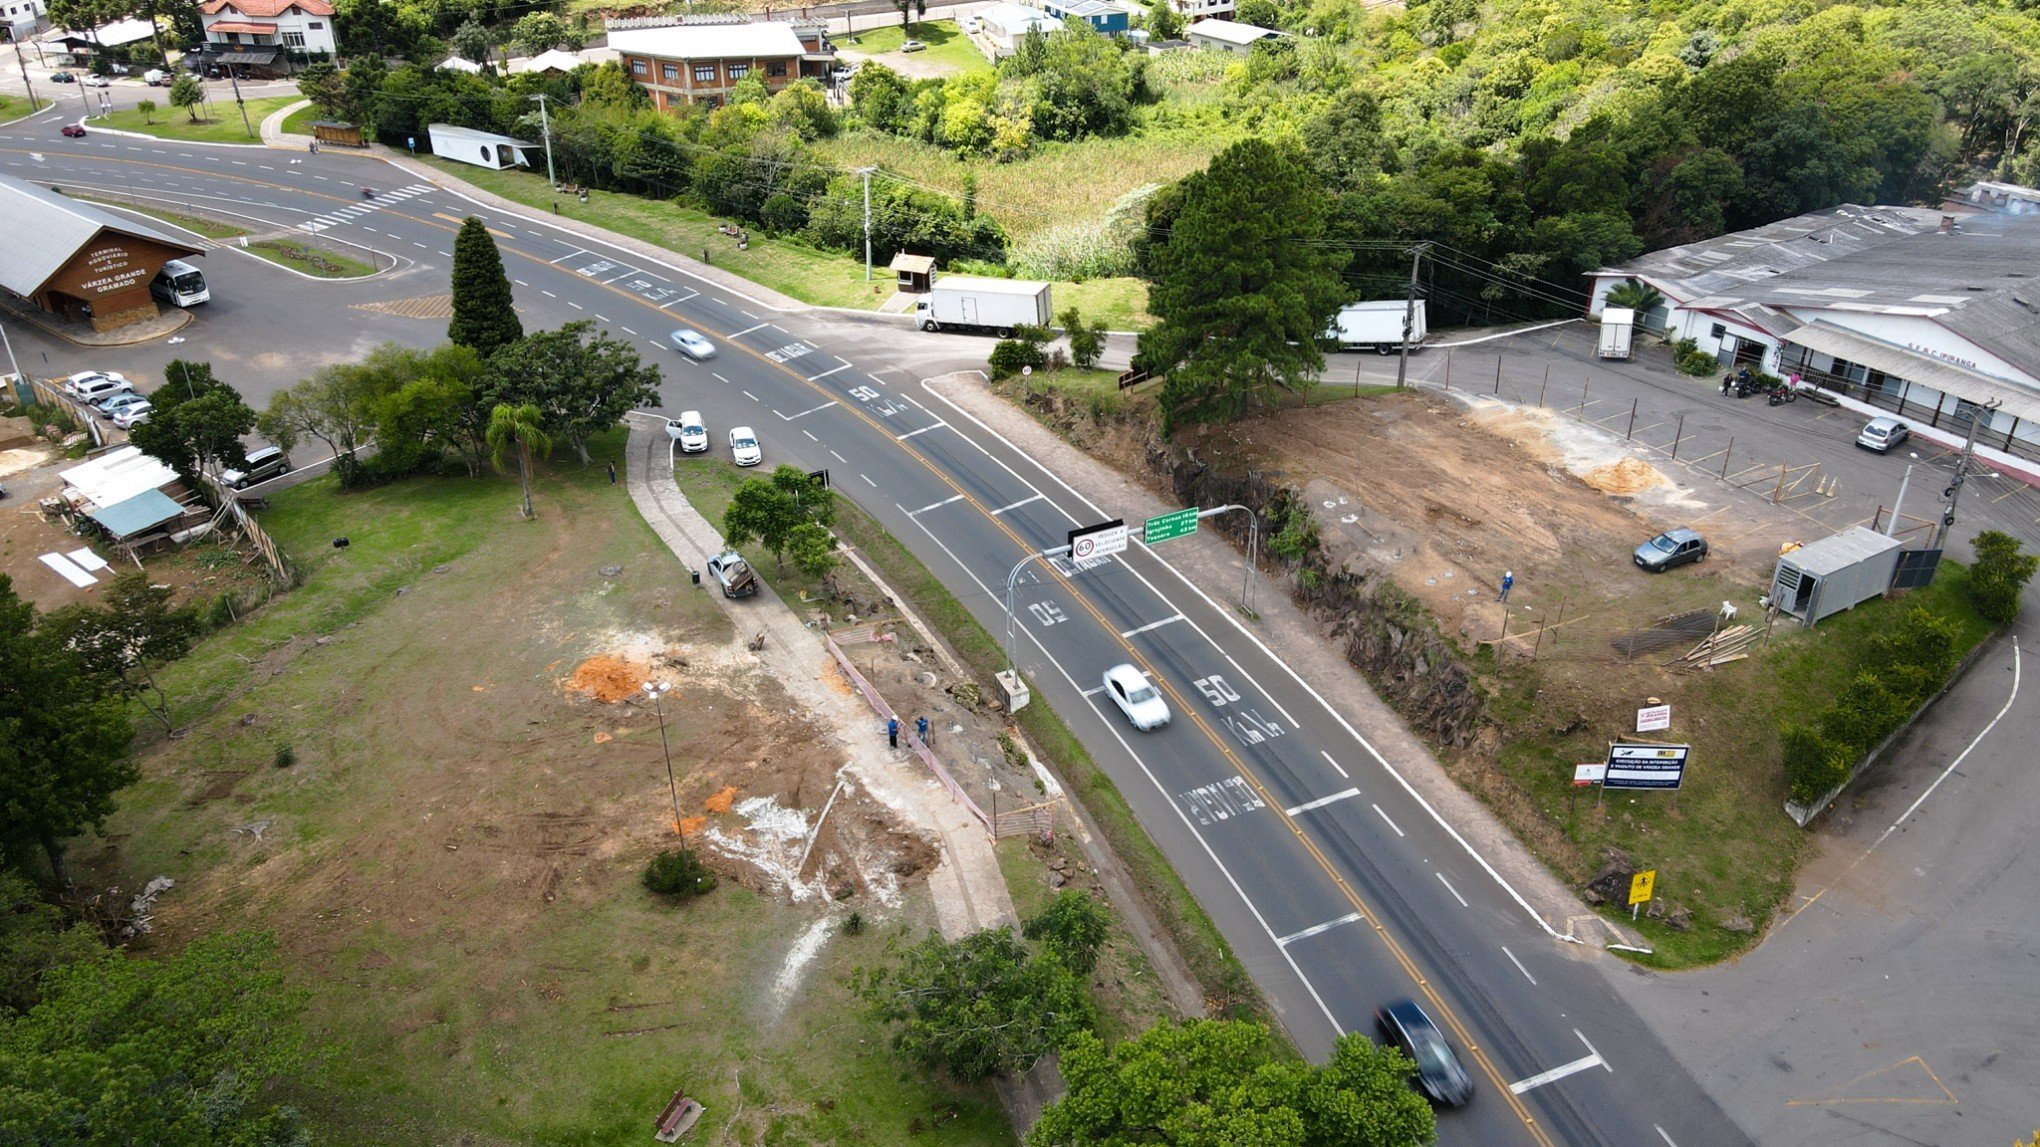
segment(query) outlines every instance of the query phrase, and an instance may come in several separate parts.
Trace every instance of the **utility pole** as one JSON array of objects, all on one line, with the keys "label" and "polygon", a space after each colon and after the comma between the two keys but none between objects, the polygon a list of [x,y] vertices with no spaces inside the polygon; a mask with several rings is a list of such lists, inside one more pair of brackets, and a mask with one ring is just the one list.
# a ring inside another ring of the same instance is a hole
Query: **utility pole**
[{"label": "utility pole", "polygon": [[1398,390],[1405,388],[1407,362],[1411,339],[1414,329],[1414,312],[1418,282],[1420,260],[1428,246],[1428,242],[1415,244],[1412,254],[1412,267],[1407,289],[1403,332],[1398,363],[1396,386]]},{"label": "utility pole", "polygon": [[539,93],[526,97],[539,103],[541,108],[542,138],[546,155],[549,187],[557,190],[557,184],[554,173],[553,156],[550,140],[546,93]]},{"label": "utility pole", "polygon": [[25,58],[22,52],[19,39],[11,37],[14,50],[20,70],[25,89],[31,104],[31,114],[39,109],[39,104],[26,70]]},{"label": "utility pole", "polygon": [[872,281],[873,275],[872,263],[870,187],[872,174],[876,171],[877,167],[862,167],[855,170],[863,179],[864,236],[866,275],[866,282]]},{"label": "utility pole", "polygon": [[1919,455],[1913,451],[1909,456],[1909,463],[1894,505],[1891,518],[1884,532],[1887,537],[1893,537],[1899,525],[1902,509],[1913,470]]},{"label": "utility pole", "polygon": [[244,129],[250,138],[254,138],[256,134],[249,121],[245,106],[245,102],[239,92],[237,74],[234,69],[233,65],[228,63],[228,74],[236,103],[244,122]]},{"label": "utility pole", "polygon": [[1962,454],[1958,460],[1956,471],[1947,494],[1948,500],[1947,508],[1936,530],[1933,549],[1944,549],[1947,535],[1955,520],[1961,490],[1966,481],[1967,473],[1972,462],[1975,440],[1982,422],[1988,413],[1996,409],[2001,400],[1994,399],[1976,409],[1971,419]]}]

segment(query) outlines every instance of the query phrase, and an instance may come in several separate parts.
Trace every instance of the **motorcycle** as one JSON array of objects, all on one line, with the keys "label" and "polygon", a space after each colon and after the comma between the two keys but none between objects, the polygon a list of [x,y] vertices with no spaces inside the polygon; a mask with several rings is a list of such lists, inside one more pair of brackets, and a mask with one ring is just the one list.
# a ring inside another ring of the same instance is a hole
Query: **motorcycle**
[{"label": "motorcycle", "polygon": [[1799,396],[1797,390],[1787,385],[1782,384],[1771,389],[1767,396],[1767,404],[1774,407],[1787,403],[1797,401]]},{"label": "motorcycle", "polygon": [[373,188],[366,187],[362,187],[361,191],[364,199],[374,199],[377,193]]}]

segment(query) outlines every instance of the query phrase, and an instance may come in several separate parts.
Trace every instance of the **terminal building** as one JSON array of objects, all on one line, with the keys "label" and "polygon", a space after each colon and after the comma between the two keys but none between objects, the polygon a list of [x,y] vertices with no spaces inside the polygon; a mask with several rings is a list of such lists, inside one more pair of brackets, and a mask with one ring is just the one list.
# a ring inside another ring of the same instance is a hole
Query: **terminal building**
[{"label": "terminal building", "polygon": [[2040,459],[2040,213],[2032,209],[2040,193],[1994,185],[1972,196],[1964,189],[1938,208],[1844,206],[1657,252],[1594,273],[1588,313],[1598,316],[1610,290],[1632,279],[1656,289],[1664,302],[1638,315],[1639,326],[1672,339],[1689,339],[1728,369],[1740,364],[1828,387],[1912,422],[1965,437],[1974,422],[1979,444],[2027,459]]},{"label": "terminal building", "polygon": [[0,174],[0,255],[0,289],[65,321],[90,321],[95,329],[105,331],[153,319],[159,314],[150,287],[167,261],[203,254],[203,249],[151,226],[70,198],[27,181]]}]

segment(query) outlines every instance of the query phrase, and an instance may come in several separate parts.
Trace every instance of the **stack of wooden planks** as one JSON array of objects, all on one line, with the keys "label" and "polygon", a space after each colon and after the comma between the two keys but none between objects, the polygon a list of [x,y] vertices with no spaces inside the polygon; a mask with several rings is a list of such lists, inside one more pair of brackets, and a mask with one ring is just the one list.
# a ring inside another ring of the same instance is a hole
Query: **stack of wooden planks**
[{"label": "stack of wooden planks", "polygon": [[1670,663],[1673,668],[1693,670],[1708,669],[1749,657],[1748,647],[1763,635],[1761,629],[1750,625],[1734,625],[1718,631]]}]

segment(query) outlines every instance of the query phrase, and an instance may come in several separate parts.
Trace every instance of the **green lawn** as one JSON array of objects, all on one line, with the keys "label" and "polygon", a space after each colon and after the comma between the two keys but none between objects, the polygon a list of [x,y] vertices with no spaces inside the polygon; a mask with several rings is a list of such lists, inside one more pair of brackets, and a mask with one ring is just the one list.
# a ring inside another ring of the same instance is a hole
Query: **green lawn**
[{"label": "green lawn", "polygon": [[822,252],[791,240],[771,238],[754,229],[747,250],[739,250],[733,240],[717,231],[723,220],[687,205],[598,190],[591,191],[588,204],[551,192],[542,175],[515,171],[498,171],[421,155],[420,160],[438,167],[452,176],[546,214],[556,202],[561,216],[577,219],[648,242],[696,260],[706,251],[712,263],[790,297],[817,305],[875,309],[891,294],[890,278],[881,267],[874,284],[865,283],[862,260],[842,253]]},{"label": "green lawn", "polygon": [[0,95],[0,124],[7,124],[51,105],[51,100],[45,96],[38,96],[38,108],[32,108],[26,96]]},{"label": "green lawn", "polygon": [[[954,21],[941,20],[915,23],[905,32],[897,25],[862,31],[841,46],[845,49],[875,57],[877,62],[896,68],[904,61],[940,65],[954,72],[991,70],[992,64]],[[924,51],[910,54],[898,52],[900,45],[911,38],[928,45]]]},{"label": "green lawn", "polygon": [[[538,520],[516,515],[517,479],[499,473],[414,480],[344,493],[327,478],[276,495],[261,521],[305,571],[303,584],[202,643],[160,676],[184,736],[144,733],[142,781],[122,794],[104,837],[74,842],[84,880],[126,886],[167,873],[178,881],[147,945],[160,950],[222,926],[276,930],[297,980],[311,995],[306,1021],[326,1051],[278,1096],[308,1113],[320,1143],[635,1143],[676,1088],[705,1102],[700,1142],[1005,1144],[1014,1140],[990,1089],[935,1082],[895,1057],[846,988],[850,968],[881,960],[889,939],[922,935],[934,920],[924,888],[913,884],[893,909],[869,904],[822,909],[728,880],[708,896],[682,907],[654,900],[638,877],[651,851],[669,844],[668,795],[654,720],[630,705],[600,706],[570,693],[561,680],[592,654],[624,642],[719,648],[732,634],[723,616],[605,475],[622,435],[597,442],[584,468],[566,448],[539,464],[534,484]],[[752,732],[747,752],[798,754],[800,727],[718,684],[712,670],[682,676],[687,704],[667,703],[680,798],[688,808],[717,786],[734,720]],[[859,937],[831,930],[805,971],[781,986],[788,955],[819,921],[861,906],[869,929]],[[279,768],[276,750],[290,746],[295,761]]]},{"label": "green lawn", "polygon": [[242,112],[231,99],[217,100],[197,108],[199,122],[193,123],[187,110],[169,106],[165,95],[155,99],[159,107],[146,118],[136,109],[116,110],[111,116],[93,119],[87,128],[98,126],[153,135],[161,138],[199,142],[258,143],[261,121],[271,113],[302,98],[291,96],[250,99],[245,103],[246,123],[244,127]]},{"label": "green lawn", "polygon": [[247,250],[261,257],[304,274],[322,278],[359,278],[375,274],[376,268],[368,262],[306,242],[283,239],[267,239],[248,244]]},{"label": "green lawn", "polygon": [[[1869,640],[1918,604],[1956,619],[1965,653],[1990,631],[1966,600],[1967,569],[1945,561],[1934,585],[1887,600],[1873,600],[1807,630],[1781,616],[1767,648],[1752,646],[1750,659],[1704,673],[1669,674],[1646,665],[1587,667],[1563,660],[1512,661],[1501,671],[1492,709],[1502,743],[1497,766],[1521,800],[1496,807],[1508,819],[1534,815],[1538,823],[1515,826],[1563,877],[1577,884],[1592,877],[1613,849],[1628,855],[1637,869],[1657,869],[1657,896],[1692,911],[1692,927],[1682,931],[1645,917],[1637,926],[1656,953],[1643,961],[1666,969],[1703,965],[1732,957],[1758,938],[1790,893],[1798,864],[1814,839],[1781,811],[1787,794],[1777,731],[1785,721],[1806,719],[1832,700]],[[1634,698],[1649,694],[1674,706],[1673,740],[1693,744],[1695,755],[1678,794],[1580,791],[1570,785],[1574,763],[1605,758],[1608,732],[1604,722],[1565,722],[1561,732],[1554,715],[1605,712],[1610,699],[1589,689],[1611,671],[1630,680]],[[1722,925],[1736,915],[1750,921],[1753,931],[1731,931]]]},{"label": "green lawn", "polygon": [[125,210],[153,217],[213,240],[222,240],[240,237],[251,233],[248,229],[198,216],[166,209],[100,200]]},{"label": "green lawn", "polygon": [[316,106],[309,105],[292,113],[283,120],[280,129],[283,133],[307,136],[312,135],[312,124],[325,118]]}]

